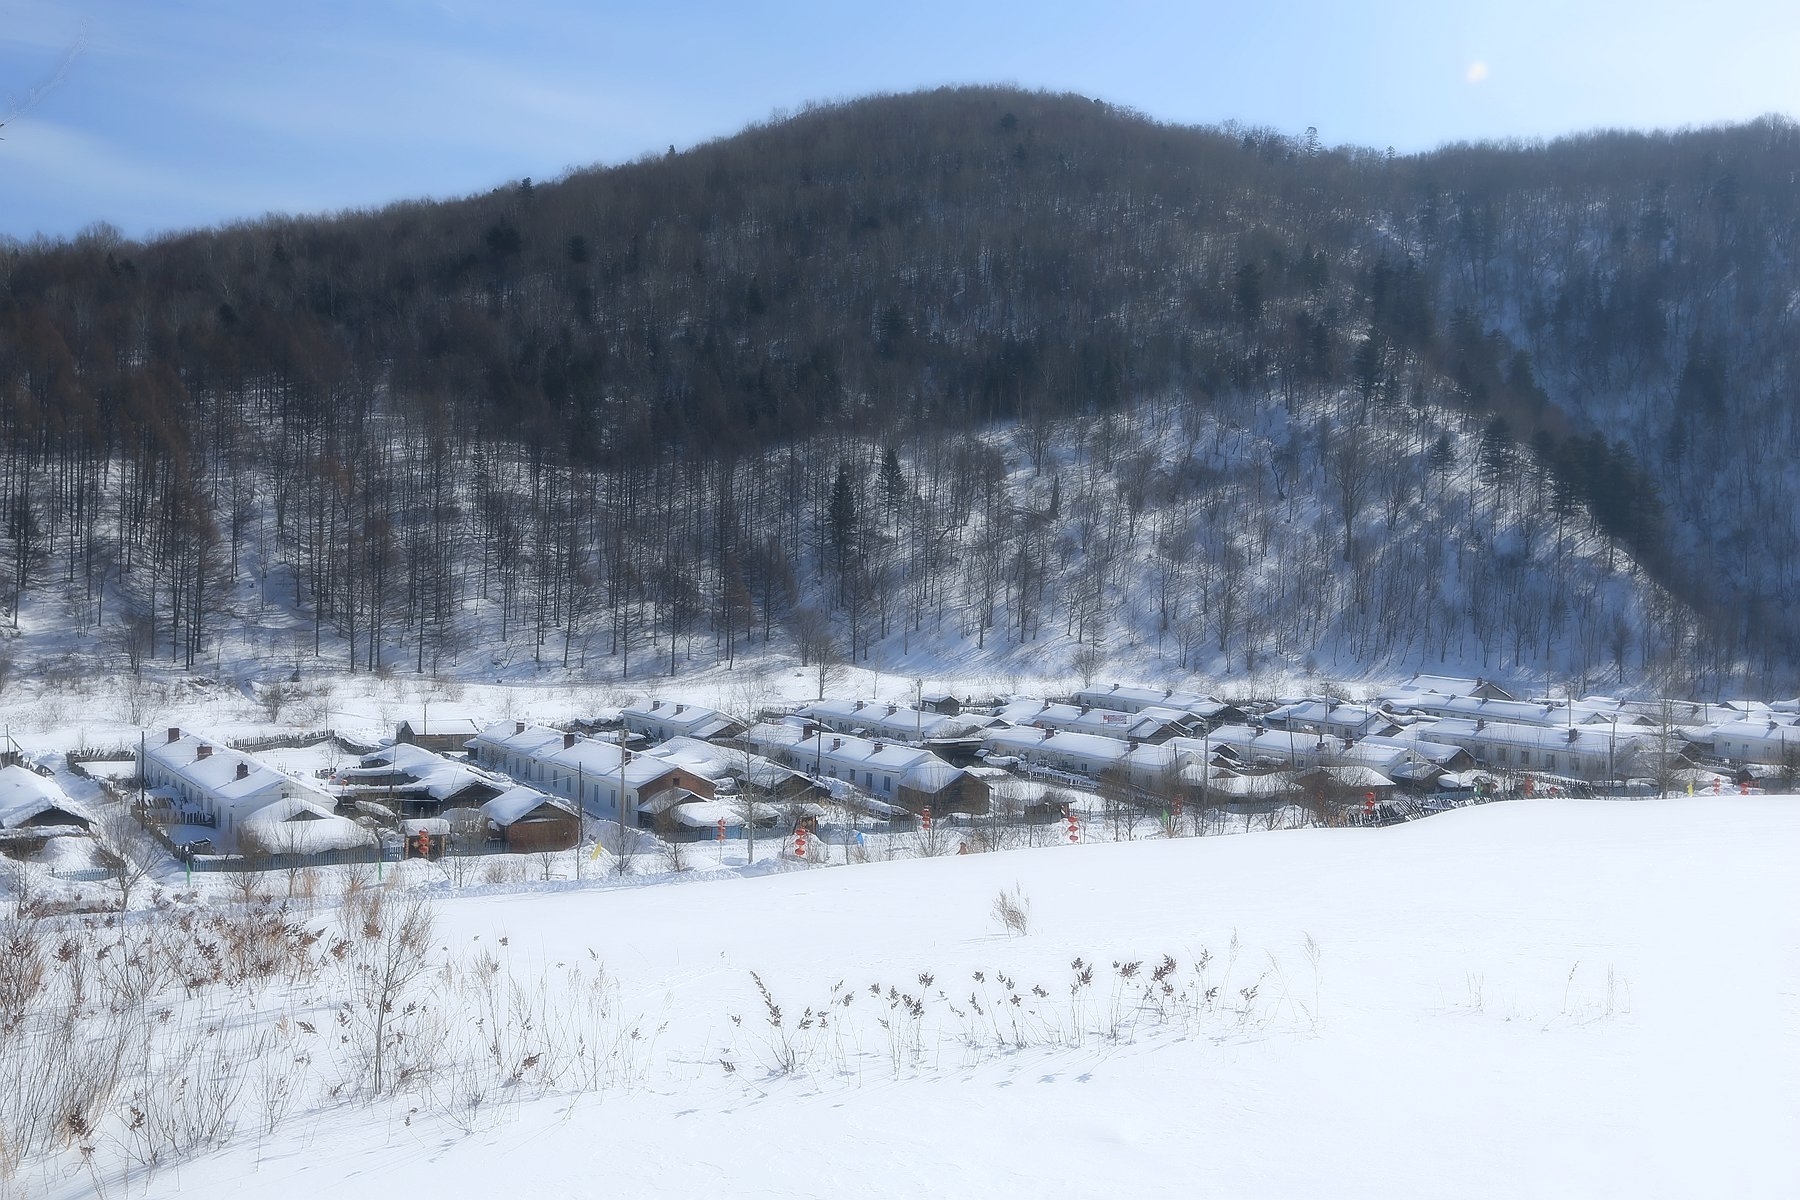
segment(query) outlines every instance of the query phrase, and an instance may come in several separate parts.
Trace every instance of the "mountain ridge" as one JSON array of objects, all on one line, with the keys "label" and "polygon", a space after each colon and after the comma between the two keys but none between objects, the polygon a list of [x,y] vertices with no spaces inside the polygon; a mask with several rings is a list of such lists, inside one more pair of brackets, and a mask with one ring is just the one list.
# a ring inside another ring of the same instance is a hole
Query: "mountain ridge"
[{"label": "mountain ridge", "polygon": [[[1797,652],[1778,615],[1794,587],[1792,474],[1729,507],[1694,478],[1717,468],[1741,413],[1775,427],[1747,456],[1764,462],[1800,437],[1785,408],[1792,314],[1771,300],[1792,278],[1781,164],[1800,162],[1793,125],[1773,121],[1672,135],[1597,135],[1531,147],[1464,146],[1395,158],[1262,131],[1177,128],[1080,97],[969,87],[827,105],[680,153],[466,198],[321,219],[278,218],[136,246],[96,231],[73,242],[9,250],[0,315],[4,536],[15,606],[59,576],[60,602],[137,625],[152,654],[190,666],[245,614],[233,604],[252,523],[258,560],[292,583],[291,613],[353,665],[457,659],[476,641],[603,639],[622,665],[635,640],[707,639],[728,658],[738,631],[799,646],[811,624],[851,657],[894,638],[889,592],[923,591],[909,614],[1032,636],[1031,594],[1065,618],[1085,555],[1041,534],[1051,495],[1028,502],[1053,443],[1068,463],[1107,464],[1085,503],[1164,517],[1207,575],[1272,542],[1255,531],[1258,501],[1223,502],[1235,525],[1209,542],[1187,520],[1216,480],[1181,456],[1116,479],[1117,454],[1082,446],[1108,413],[1144,453],[1178,414],[1198,436],[1248,429],[1267,443],[1231,486],[1308,495],[1304,519],[1338,529],[1324,626],[1355,626],[1377,588],[1357,572],[1439,480],[1468,473],[1469,515],[1433,528],[1458,568],[1468,558],[1496,597],[1529,595],[1547,629],[1515,630],[1513,656],[1536,669],[1594,676],[1612,641],[1615,671],[1787,681]],[[944,504],[953,457],[928,441],[1005,429],[998,460],[961,468],[1015,481],[1008,496]],[[935,565],[923,542],[960,514],[959,547],[1005,554],[1013,582],[918,583]],[[1398,662],[1416,637],[1271,638],[1253,654]],[[1494,649],[1505,622],[1461,598],[1459,639]],[[1064,619],[1070,652],[1153,631]],[[1093,586],[1115,611],[1130,592],[1109,566]],[[1284,621],[1283,588],[1243,599]],[[673,494],[706,514],[671,533]],[[1575,632],[1580,604],[1598,604],[1597,634]],[[1756,291],[1737,274],[1758,245]],[[478,577],[456,570],[472,547],[482,552]],[[1155,557],[1128,538],[1124,561]],[[1573,529],[1588,547],[1564,564]]]}]

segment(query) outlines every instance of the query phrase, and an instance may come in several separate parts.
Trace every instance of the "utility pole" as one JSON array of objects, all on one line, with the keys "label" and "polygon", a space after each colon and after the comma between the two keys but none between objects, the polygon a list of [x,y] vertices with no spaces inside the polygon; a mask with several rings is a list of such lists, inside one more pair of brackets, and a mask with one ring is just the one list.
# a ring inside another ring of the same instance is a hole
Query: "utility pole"
[{"label": "utility pole", "polygon": [[620,832],[618,846],[619,852],[620,874],[624,873],[626,841],[627,832],[625,822],[626,800],[626,779],[627,751],[625,747],[626,733],[623,717],[621,717],[618,733],[619,769],[619,792],[617,813]]}]

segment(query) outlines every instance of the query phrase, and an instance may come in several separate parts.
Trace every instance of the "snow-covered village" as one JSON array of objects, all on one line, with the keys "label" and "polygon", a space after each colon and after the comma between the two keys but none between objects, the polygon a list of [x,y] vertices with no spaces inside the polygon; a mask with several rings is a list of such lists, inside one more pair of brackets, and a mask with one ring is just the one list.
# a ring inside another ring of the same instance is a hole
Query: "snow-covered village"
[{"label": "snow-covered village", "polygon": [[[1419,675],[1360,695],[1224,696],[1112,682],[1036,696],[846,671],[846,694],[817,697],[813,672],[792,670],[750,709],[727,675],[641,696],[509,684],[427,688],[375,679],[333,689],[305,723],[271,719],[256,696],[198,688],[156,725],[16,708],[0,798],[0,879],[8,906],[0,1108],[8,1195],[209,1195],[320,1184],[370,1197],[398,1188],[574,1187],[599,1174],[629,1193],[772,1187],[802,1143],[854,1137],[865,1159],[892,1162],[892,1182],[865,1179],[866,1163],[819,1166],[799,1194],[903,1194],[954,1187],[969,1169],[1074,1197],[1124,1182],[1156,1191],[1188,1176],[1191,1127],[1209,1128],[1208,1172],[1228,1193],[1298,1194],[1322,1183],[1318,1160],[1275,1151],[1288,1121],[1316,1130],[1355,1195],[1419,1173],[1471,1195],[1512,1194],[1507,1168],[1522,1137],[1574,1138],[1546,1161],[1547,1194],[1697,1194],[1722,1177],[1737,1195],[1777,1195],[1792,1171],[1793,965],[1761,940],[1790,917],[1799,703],[1535,695],[1488,679]],[[1664,1136],[1667,1090],[1705,1084],[1686,1129],[1712,1147],[1703,1173]],[[1601,1128],[1621,1158],[1577,1148]],[[683,1130],[710,1115],[700,1151]]]}]

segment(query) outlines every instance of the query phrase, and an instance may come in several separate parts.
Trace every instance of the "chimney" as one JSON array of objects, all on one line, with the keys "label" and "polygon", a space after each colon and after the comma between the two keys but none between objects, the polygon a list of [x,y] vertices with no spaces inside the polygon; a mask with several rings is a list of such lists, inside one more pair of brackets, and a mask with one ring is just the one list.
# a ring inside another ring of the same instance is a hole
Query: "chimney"
[{"label": "chimney", "polygon": [[834,737],[832,740],[832,750],[837,751],[841,749],[842,745],[842,737]]},{"label": "chimney", "polygon": [[1573,743],[1577,741],[1579,736],[1578,730],[1572,727],[1568,731],[1567,737],[1569,742]]},{"label": "chimney", "polygon": [[683,712],[685,708],[685,704],[681,703],[677,703],[674,707],[674,713],[679,714]]},{"label": "chimney", "polygon": [[890,703],[887,707],[887,712],[889,716],[895,715],[898,710],[898,706]]},{"label": "chimney", "polygon": [[212,746],[205,744],[200,744],[197,749],[196,760],[201,760],[209,758],[212,752]]},{"label": "chimney", "polygon": [[181,733],[180,727],[170,727],[167,731],[167,743],[171,744],[179,740]]},{"label": "chimney", "polygon": [[861,700],[857,700],[854,704],[854,708],[853,711],[859,711],[863,709],[865,702]]},{"label": "chimney", "polygon": [[873,743],[873,752],[878,754],[884,750],[885,746],[883,742],[878,740]]},{"label": "chimney", "polygon": [[237,766],[236,779],[241,780],[246,779],[249,774],[249,764],[245,762],[239,762]]},{"label": "chimney", "polygon": [[563,740],[564,749],[570,749],[574,747],[578,736],[573,732],[565,732]]},{"label": "chimney", "polygon": [[515,734],[523,734],[526,729],[526,722],[523,720],[517,720],[515,723]]}]

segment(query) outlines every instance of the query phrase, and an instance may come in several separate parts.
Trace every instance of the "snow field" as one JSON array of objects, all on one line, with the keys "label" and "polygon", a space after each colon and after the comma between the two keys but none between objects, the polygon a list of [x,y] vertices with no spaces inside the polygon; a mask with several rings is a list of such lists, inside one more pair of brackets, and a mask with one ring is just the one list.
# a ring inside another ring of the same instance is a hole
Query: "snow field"
[{"label": "snow field", "polygon": [[[149,1196],[332,1195],[565,1195],[822,1196],[1192,1194],[1231,1196],[1790,1196],[1799,1182],[1800,938],[1793,915],[1791,855],[1800,823],[1793,797],[1617,803],[1554,801],[1483,806],[1381,830],[1318,830],[1009,852],[705,881],[686,886],[437,899],[432,964],[415,998],[471,1022],[492,1002],[615,1038],[592,1087],[499,1082],[481,1106],[443,1102],[455,1061],[481,1039],[443,1044],[441,1077],[374,1101],[302,1097],[266,1132],[252,1092],[224,1149],[136,1176],[128,1191]],[[66,1156],[19,1194],[87,1195],[95,1185]],[[1014,887],[1031,904],[1027,934],[1011,937],[993,913],[995,896]],[[578,1017],[572,971],[605,990],[604,1002]],[[1147,985],[1167,954],[1178,996],[1159,1001]],[[482,1001],[481,970],[520,986]],[[256,1011],[273,1019],[281,989],[272,985]],[[520,1062],[536,1043],[508,1025]],[[971,993],[1001,1024],[975,1020]],[[782,1013],[776,1029],[756,979]],[[830,1023],[800,1029],[809,1007]],[[1123,987],[1118,967],[1143,962]]]}]

